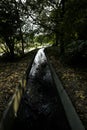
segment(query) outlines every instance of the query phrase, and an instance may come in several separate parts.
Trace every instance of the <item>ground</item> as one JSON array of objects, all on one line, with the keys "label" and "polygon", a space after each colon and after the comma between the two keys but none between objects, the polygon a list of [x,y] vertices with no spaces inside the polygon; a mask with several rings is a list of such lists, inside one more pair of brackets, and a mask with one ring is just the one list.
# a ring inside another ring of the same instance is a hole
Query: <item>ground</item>
[{"label": "ground", "polygon": [[[58,52],[57,48],[53,47],[54,48],[48,48],[47,51],[48,56],[50,60],[50,64],[51,62],[53,66],[63,85],[71,100],[77,112],[85,127],[87,128],[87,68],[72,67],[62,63],[60,60],[58,55],[57,54]],[[26,56],[26,57],[22,59],[17,62],[10,63],[8,62],[0,62],[0,117],[1,119],[2,115],[3,112],[6,108],[9,101],[14,93],[16,88],[19,83],[19,81],[22,77],[27,68],[27,67],[31,60],[34,53],[31,53],[30,56]]]},{"label": "ground", "polygon": [[87,128],[87,69],[85,66],[84,68],[81,66],[70,66],[63,63],[61,61],[59,58],[58,54],[58,50],[55,46],[54,48],[48,48],[47,51],[48,56],[50,60],[50,62],[53,66],[54,67],[56,72],[62,83],[72,102],[77,112],[85,127]]},{"label": "ground", "polygon": [[28,66],[32,59],[36,51],[33,51],[29,53],[29,54],[22,58],[19,58],[19,60],[12,62],[2,61],[4,62],[0,61],[0,120],[2,116],[2,115],[6,108],[8,104],[16,90],[17,86],[18,86],[21,79],[22,79],[23,75],[26,71]]}]

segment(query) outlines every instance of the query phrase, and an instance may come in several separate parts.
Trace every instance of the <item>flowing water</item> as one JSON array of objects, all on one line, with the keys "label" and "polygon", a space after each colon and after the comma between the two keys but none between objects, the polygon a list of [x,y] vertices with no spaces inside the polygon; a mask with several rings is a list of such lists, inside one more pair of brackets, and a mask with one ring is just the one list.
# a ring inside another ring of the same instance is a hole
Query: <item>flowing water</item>
[{"label": "flowing water", "polygon": [[25,93],[24,94],[22,98],[15,122],[12,130],[33,130],[38,128],[40,130],[70,130],[68,123],[66,119],[65,114],[62,107],[60,100],[57,93],[55,85],[53,82],[49,67],[47,61],[46,57],[44,53],[44,49],[40,49],[37,54],[32,65],[30,72],[28,76],[28,80]]}]

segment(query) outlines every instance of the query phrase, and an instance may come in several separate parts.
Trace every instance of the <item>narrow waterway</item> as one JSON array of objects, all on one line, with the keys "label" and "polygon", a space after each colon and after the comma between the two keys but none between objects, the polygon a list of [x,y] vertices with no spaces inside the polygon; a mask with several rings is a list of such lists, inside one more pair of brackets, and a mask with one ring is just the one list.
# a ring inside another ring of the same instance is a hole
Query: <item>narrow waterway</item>
[{"label": "narrow waterway", "polygon": [[68,123],[59,98],[57,93],[56,88],[53,82],[49,67],[47,61],[46,57],[44,53],[44,49],[40,49],[37,54],[32,65],[32,67],[28,76],[28,80],[25,93],[24,94],[22,98],[15,122],[13,127],[12,130],[33,130],[38,128],[38,130],[70,130]]}]

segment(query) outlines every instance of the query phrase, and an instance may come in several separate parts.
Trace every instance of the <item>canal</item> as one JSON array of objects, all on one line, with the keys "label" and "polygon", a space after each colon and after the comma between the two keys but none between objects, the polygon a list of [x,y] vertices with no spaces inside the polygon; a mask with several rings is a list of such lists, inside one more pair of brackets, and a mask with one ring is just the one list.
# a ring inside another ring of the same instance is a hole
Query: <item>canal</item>
[{"label": "canal", "polygon": [[70,130],[65,114],[62,106],[54,83],[52,78],[51,74],[46,57],[44,53],[44,49],[40,49],[37,53],[34,60],[29,74],[28,75],[28,79],[27,83],[26,90],[22,98],[19,108],[12,130],[32,130],[36,129],[41,130]]}]

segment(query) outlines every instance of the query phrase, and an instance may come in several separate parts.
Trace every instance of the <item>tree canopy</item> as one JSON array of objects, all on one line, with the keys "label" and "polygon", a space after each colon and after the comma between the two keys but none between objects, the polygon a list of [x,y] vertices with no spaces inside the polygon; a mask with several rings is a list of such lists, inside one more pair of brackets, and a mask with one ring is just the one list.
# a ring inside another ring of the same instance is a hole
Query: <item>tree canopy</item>
[{"label": "tree canopy", "polygon": [[20,33],[21,35],[20,31],[21,31],[20,29],[22,25],[22,21],[23,22],[20,16],[21,16],[20,10],[21,10],[19,5],[21,4],[19,3],[18,3],[14,0],[1,0],[0,3],[0,36],[3,40],[7,46],[9,50],[10,54],[12,57],[13,59],[14,55],[14,48],[15,40],[16,36]]},{"label": "tree canopy", "polygon": [[52,36],[54,35],[54,39],[55,39],[54,45],[59,45],[61,54],[63,54],[65,51],[68,45],[72,43],[74,41],[85,40],[86,42],[87,38],[86,34],[87,32],[87,1],[85,0],[80,0],[82,1],[76,0],[32,0],[28,0],[24,1],[20,0],[1,0],[0,3],[0,37],[4,40],[10,51],[12,53],[11,51],[14,50],[14,42],[17,35],[18,35],[18,33],[22,43],[22,50],[24,50],[23,39],[23,33],[25,34],[30,33],[30,34],[31,38],[33,35],[31,35],[31,34],[40,33],[40,32]]}]

